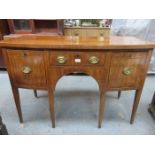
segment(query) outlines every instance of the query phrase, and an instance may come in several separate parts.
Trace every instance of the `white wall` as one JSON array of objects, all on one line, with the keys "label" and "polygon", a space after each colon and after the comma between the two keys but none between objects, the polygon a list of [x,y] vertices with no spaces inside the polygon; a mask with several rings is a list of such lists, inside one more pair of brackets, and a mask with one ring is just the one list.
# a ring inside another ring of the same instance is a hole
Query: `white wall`
[{"label": "white wall", "polygon": [[[128,36],[134,36],[141,39],[145,39],[147,40],[154,41],[155,43],[155,19],[114,19],[112,23],[111,31],[111,35]],[[151,60],[149,69],[149,73],[155,73],[155,51],[154,49],[153,55]]]}]

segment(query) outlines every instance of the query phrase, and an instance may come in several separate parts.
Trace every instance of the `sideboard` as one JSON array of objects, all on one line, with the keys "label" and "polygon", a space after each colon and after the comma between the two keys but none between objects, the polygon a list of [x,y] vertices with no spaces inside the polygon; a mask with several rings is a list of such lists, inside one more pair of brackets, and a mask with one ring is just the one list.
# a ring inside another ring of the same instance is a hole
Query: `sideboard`
[{"label": "sideboard", "polygon": [[102,27],[64,27],[64,35],[67,36],[87,36],[85,37],[93,36],[97,36],[95,37],[101,36],[108,37],[110,34],[110,28]]},{"label": "sideboard", "polygon": [[135,90],[135,96],[131,116],[130,123],[133,123],[140,99],[147,71],[153,48],[155,47],[155,43],[138,39],[133,37],[120,37],[116,36],[104,37],[96,37],[50,36],[25,36],[1,41],[0,45],[2,48],[7,67],[8,73],[9,75],[15,102],[20,121],[22,124],[23,120],[18,89],[18,88],[22,88],[38,90],[47,90],[48,92],[50,110],[52,123],[52,127],[55,127],[54,100],[54,92],[57,81],[64,75],[71,73],[84,73],[93,77],[98,82],[100,94],[100,99],[98,119],[98,127],[101,128],[105,103],[105,95],[107,91],[118,90],[118,91],[125,90]]}]

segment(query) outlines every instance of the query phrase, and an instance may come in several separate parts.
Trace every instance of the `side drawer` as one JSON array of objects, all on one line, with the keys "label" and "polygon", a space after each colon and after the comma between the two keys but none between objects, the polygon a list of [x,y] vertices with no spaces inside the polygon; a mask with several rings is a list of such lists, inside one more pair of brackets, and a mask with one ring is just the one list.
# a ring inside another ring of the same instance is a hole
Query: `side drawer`
[{"label": "side drawer", "polygon": [[100,65],[104,66],[106,58],[106,52],[94,52],[96,51],[90,52],[82,51],[80,52],[76,51],[74,52],[70,51],[72,52],[66,51],[52,51],[48,53],[50,53],[49,60],[50,58],[49,62],[50,60],[50,65],[54,65],[58,66],[56,65],[62,66],[60,65],[64,66],[71,65],[75,66],[80,65],[84,65],[88,66],[89,64],[89,66],[94,65],[92,66],[96,65],[96,66]]},{"label": "side drawer", "polygon": [[9,66],[11,71],[11,75],[14,81],[18,86],[25,87],[31,87],[42,88],[46,87],[46,80],[45,71],[44,56],[43,52],[39,51],[20,50],[7,50],[7,53],[10,66]]},{"label": "side drawer", "polygon": [[130,87],[135,88],[139,87],[140,85],[141,80],[144,78],[146,72],[145,67],[146,60],[147,56],[147,52],[121,52],[117,53],[112,53],[111,63],[109,77],[109,87],[112,88],[126,88]]}]

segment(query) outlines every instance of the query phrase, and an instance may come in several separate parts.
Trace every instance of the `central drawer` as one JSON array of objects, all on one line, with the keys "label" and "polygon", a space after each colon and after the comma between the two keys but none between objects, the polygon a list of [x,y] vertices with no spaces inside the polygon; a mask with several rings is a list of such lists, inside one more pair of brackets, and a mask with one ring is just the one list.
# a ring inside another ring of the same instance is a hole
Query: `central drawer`
[{"label": "central drawer", "polygon": [[102,67],[105,63],[106,57],[106,53],[104,52],[88,52],[84,51],[78,52],[78,51],[73,52],[67,51],[52,51],[51,53],[50,51],[49,62],[50,60],[50,65],[59,66],[63,65],[61,66],[73,65],[71,66],[84,65],[88,66],[95,65],[102,65]]}]

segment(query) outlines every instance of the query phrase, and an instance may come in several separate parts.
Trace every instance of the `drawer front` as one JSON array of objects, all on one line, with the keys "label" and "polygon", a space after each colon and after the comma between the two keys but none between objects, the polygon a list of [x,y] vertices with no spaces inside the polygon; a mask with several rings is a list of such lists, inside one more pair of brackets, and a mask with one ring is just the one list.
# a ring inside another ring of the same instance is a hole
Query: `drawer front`
[{"label": "drawer front", "polygon": [[110,35],[110,29],[103,29],[105,30],[100,29],[98,32],[98,36],[102,36],[107,37]]},{"label": "drawer front", "polygon": [[7,52],[11,69],[13,75],[13,79],[17,85],[19,85],[22,87],[31,87],[42,88],[46,87],[45,67],[44,62],[44,56],[42,52],[38,51],[33,51],[15,50],[8,50]]},{"label": "drawer front", "polygon": [[72,31],[69,29],[64,29],[64,32],[65,36],[72,36]]},{"label": "drawer front", "polygon": [[74,29],[70,30],[72,31],[72,36],[86,36],[86,31],[83,29]]},{"label": "drawer front", "polygon": [[105,30],[101,29],[87,29],[86,31],[86,35],[89,36],[103,37],[105,37],[109,36],[109,29],[103,29]]},{"label": "drawer front", "polygon": [[50,54],[49,58],[50,60],[50,65],[63,66],[71,65],[75,66],[80,65],[93,66],[96,65],[94,66],[102,65],[102,67],[105,63],[106,55],[106,51],[105,53],[93,52],[74,52],[62,51],[64,52],[56,51],[52,51]]},{"label": "drawer front", "polygon": [[89,38],[89,36],[95,36],[95,37],[99,36],[99,31],[96,29],[88,29],[86,30],[86,34]]},{"label": "drawer front", "polygon": [[144,77],[146,72],[145,68],[145,64],[147,56],[147,53],[145,52],[124,52],[119,53],[112,53],[111,65],[110,69],[109,78],[109,87],[112,88],[128,88],[132,87],[136,88],[140,86],[140,82],[143,77]]}]

